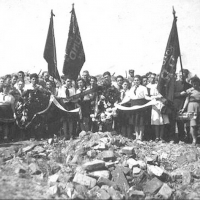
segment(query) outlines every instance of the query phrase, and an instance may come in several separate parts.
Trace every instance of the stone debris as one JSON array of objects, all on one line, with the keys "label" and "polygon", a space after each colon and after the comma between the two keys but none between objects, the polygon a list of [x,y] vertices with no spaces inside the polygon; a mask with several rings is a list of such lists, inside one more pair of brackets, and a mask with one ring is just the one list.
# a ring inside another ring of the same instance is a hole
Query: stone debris
[{"label": "stone debris", "polygon": [[95,161],[88,162],[83,165],[83,168],[88,171],[100,170],[104,168],[105,166],[105,162],[101,160],[93,160]]},{"label": "stone debris", "polygon": [[164,183],[159,191],[157,195],[159,195],[164,199],[169,199],[170,198],[173,191],[166,183]]},{"label": "stone debris", "polygon": [[144,187],[144,193],[150,193],[151,195],[154,194],[162,187],[163,184],[164,183],[157,178],[155,176],[152,180],[148,181]]},{"label": "stone debris", "polygon": [[76,173],[74,178],[73,181],[74,182],[79,184],[82,185],[88,186],[89,188],[93,188],[96,184],[96,179],[90,177],[79,173]]},{"label": "stone debris", "polygon": [[31,173],[31,175],[37,175],[41,173],[41,171],[39,167],[36,163],[32,163],[29,165],[29,169]]},{"label": "stone debris", "polygon": [[[117,132],[98,132],[94,133],[82,131],[77,139],[66,141],[58,138],[51,138],[38,143],[30,142],[25,146],[21,146],[14,149],[5,148],[5,151],[0,151],[1,166],[0,171],[9,169],[13,169],[11,175],[20,178],[31,180],[37,183],[37,188],[45,188],[46,198],[59,199],[105,199],[109,200],[116,199],[196,199],[200,198],[200,147],[195,148],[188,144],[183,144],[157,143],[149,141],[140,142],[131,140],[115,133]],[[0,178],[2,182],[6,180],[5,175]]]},{"label": "stone debris", "polygon": [[110,172],[107,170],[102,170],[100,171],[96,171],[88,173],[88,175],[96,178],[102,177],[108,179],[109,179],[110,175]]}]

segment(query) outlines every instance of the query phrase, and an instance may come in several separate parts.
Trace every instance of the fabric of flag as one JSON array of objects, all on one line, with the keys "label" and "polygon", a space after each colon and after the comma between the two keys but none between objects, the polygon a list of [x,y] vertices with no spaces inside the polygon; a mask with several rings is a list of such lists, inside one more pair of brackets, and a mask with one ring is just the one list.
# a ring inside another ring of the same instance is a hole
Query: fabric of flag
[{"label": "fabric of flag", "polygon": [[56,79],[57,80],[61,82],[61,81],[57,67],[57,63],[56,50],[55,41],[54,30],[53,17],[54,15],[52,11],[51,12],[51,16],[50,21],[49,28],[46,41],[44,52],[43,56],[46,61],[47,61],[48,65],[48,69],[49,75]]},{"label": "fabric of flag", "polygon": [[69,28],[68,39],[65,52],[65,58],[63,68],[63,74],[67,75],[65,76],[72,79],[75,80],[77,79],[81,69],[85,61],[85,55],[81,38],[79,29],[75,12],[74,8],[72,8],[71,15],[70,26]]},{"label": "fabric of flag", "polygon": [[160,74],[157,88],[160,94],[168,100],[173,101],[174,95],[174,85],[176,80],[175,75],[176,77],[176,68],[177,60],[180,55],[180,51],[178,35],[176,21],[178,20],[177,19],[174,14],[174,18],[171,31],[169,37],[166,49]]}]

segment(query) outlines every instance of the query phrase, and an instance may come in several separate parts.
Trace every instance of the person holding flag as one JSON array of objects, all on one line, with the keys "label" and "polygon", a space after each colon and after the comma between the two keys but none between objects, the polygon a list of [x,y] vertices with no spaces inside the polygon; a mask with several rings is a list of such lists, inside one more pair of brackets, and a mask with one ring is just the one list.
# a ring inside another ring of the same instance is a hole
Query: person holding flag
[{"label": "person holding flag", "polygon": [[[173,104],[175,92],[176,71],[176,66],[178,58],[180,59],[181,69],[181,70],[183,74],[182,66],[182,62],[181,58],[179,41],[177,27],[176,21],[177,23],[177,18],[175,15],[175,11],[173,7],[173,15],[174,17],[170,34],[168,40],[165,52],[162,66],[161,71],[159,77],[157,88],[158,92],[168,101],[165,101],[165,105],[163,108],[165,109],[165,113],[167,112],[170,116],[170,123],[173,123],[174,118],[172,117],[174,110]],[[174,133],[169,133],[171,134],[170,138],[173,142],[174,137]]]}]

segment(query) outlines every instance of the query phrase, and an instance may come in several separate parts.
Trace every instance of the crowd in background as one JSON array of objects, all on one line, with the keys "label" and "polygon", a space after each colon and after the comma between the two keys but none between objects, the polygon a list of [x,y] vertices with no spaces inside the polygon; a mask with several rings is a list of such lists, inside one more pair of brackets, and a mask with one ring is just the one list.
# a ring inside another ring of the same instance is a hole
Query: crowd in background
[{"label": "crowd in background", "polygon": [[[127,137],[138,140],[153,140],[157,142],[164,142],[168,141],[177,142],[189,142],[196,146],[197,140],[200,114],[200,79],[196,76],[188,79],[189,70],[185,69],[177,74],[177,79],[174,85],[174,98],[173,105],[168,105],[169,102],[158,92],[157,87],[159,76],[154,73],[149,72],[143,76],[138,75],[134,75],[134,70],[129,70],[129,75],[125,78],[119,74],[117,77],[111,76],[110,72],[104,72],[101,78],[95,76],[91,76],[87,70],[83,71],[76,81],[73,80],[66,76],[61,76],[61,83],[55,80],[45,71],[41,75],[35,74],[26,74],[22,71],[12,75],[6,75],[0,78],[0,129],[1,141],[6,141],[13,138],[13,134],[16,130],[16,111],[24,100],[30,97],[30,91],[38,90],[48,95],[54,95],[59,101],[62,106],[67,110],[72,110],[76,108],[80,108],[79,113],[65,113],[60,120],[61,124],[60,128],[64,138],[67,139],[73,138],[81,131],[116,131],[117,134],[121,134]],[[139,105],[144,105],[151,101],[155,101],[155,104],[136,111],[115,109],[115,103],[127,107]],[[70,97],[76,94],[78,94],[96,87],[97,89],[75,100],[70,100]],[[192,113],[194,116],[186,120],[178,119],[177,114]]]}]

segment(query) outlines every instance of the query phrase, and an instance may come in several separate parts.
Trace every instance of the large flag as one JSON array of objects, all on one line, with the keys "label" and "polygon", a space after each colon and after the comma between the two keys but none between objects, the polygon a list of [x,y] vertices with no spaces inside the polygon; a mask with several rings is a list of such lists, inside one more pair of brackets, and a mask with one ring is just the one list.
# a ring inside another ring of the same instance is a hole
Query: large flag
[{"label": "large flag", "polygon": [[174,18],[171,30],[167,44],[167,46],[165,52],[162,66],[160,74],[157,88],[160,94],[161,94],[168,100],[173,101],[174,95],[174,86],[176,78],[175,79],[176,73],[176,68],[177,60],[180,55],[180,51],[178,35],[176,21],[177,23],[177,17],[175,16],[175,12],[173,9]]},{"label": "large flag", "polygon": [[49,75],[61,82],[61,81],[57,67],[56,47],[55,44],[54,27],[53,20],[53,16],[56,16],[52,13],[54,12],[51,9],[51,16],[50,21],[49,28],[46,41],[44,52],[43,56],[46,61],[47,61],[48,65],[48,69]]},{"label": "large flag", "polygon": [[72,9],[71,14],[70,26],[69,29],[67,45],[66,44],[65,58],[63,68],[63,74],[72,79],[75,80],[77,79],[81,69],[85,61],[85,55],[81,38],[79,29],[75,12],[74,7],[73,5]]}]

